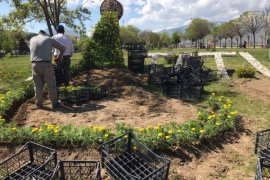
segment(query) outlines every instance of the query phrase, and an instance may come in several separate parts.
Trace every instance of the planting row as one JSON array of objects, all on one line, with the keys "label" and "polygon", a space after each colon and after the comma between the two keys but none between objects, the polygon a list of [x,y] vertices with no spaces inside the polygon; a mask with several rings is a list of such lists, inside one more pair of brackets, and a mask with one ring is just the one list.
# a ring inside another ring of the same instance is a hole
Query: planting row
[{"label": "planting row", "polygon": [[239,120],[238,112],[234,111],[231,100],[223,97],[219,97],[212,93],[208,101],[209,109],[198,109],[198,118],[195,120],[191,120],[183,124],[172,123],[166,124],[161,124],[149,127],[133,128],[126,127],[124,124],[117,124],[117,129],[113,132],[105,127],[98,126],[84,127],[78,127],[70,125],[66,126],[61,126],[48,124],[44,124],[39,127],[16,127],[15,124],[5,122],[4,118],[0,118],[0,142],[8,144],[22,144],[31,141],[38,142],[47,145],[53,145],[57,147],[85,147],[85,146],[98,148],[101,143],[114,138],[129,131],[133,132],[137,136],[140,141],[151,149],[162,149],[174,146],[179,146],[183,144],[191,144],[200,141],[204,141],[218,136],[225,132],[235,129],[237,121]]}]

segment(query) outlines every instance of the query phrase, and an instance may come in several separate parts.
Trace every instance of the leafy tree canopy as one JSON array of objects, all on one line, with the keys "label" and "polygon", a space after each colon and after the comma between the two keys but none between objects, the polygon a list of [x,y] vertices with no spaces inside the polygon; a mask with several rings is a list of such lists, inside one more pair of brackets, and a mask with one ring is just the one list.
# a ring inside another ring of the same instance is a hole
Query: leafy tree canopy
[{"label": "leafy tree canopy", "polygon": [[53,34],[52,27],[56,28],[59,24],[63,24],[62,23],[80,33],[81,34],[85,33],[85,28],[84,21],[90,18],[90,11],[82,6],[79,6],[75,9],[68,9],[66,0],[4,0],[16,9],[10,12],[7,16],[3,16],[1,20],[5,27],[9,29],[19,29],[28,22],[33,21],[42,22],[46,22],[49,32],[52,37]]}]

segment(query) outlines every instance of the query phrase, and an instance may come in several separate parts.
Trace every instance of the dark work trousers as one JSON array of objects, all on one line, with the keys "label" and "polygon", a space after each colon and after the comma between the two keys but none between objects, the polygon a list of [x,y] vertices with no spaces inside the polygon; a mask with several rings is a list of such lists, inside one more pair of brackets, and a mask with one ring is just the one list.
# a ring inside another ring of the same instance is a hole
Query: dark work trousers
[{"label": "dark work trousers", "polygon": [[69,55],[67,56],[63,56],[63,57],[59,64],[60,66],[63,70],[64,76],[65,78],[64,85],[67,86],[69,85],[70,77],[70,68],[71,60]]}]

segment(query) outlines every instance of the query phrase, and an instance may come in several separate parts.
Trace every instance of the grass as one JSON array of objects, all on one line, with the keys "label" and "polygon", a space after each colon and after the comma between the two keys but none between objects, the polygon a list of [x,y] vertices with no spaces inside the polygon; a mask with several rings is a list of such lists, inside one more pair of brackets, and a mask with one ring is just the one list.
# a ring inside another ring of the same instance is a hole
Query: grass
[{"label": "grass", "polygon": [[[1,58],[0,61],[0,93],[3,93],[15,88],[17,88],[23,84],[27,78],[31,76],[31,69],[30,56],[28,55],[19,55],[21,56],[13,57],[9,57]],[[72,58],[72,65],[78,63],[81,58],[81,54],[76,52]]]}]

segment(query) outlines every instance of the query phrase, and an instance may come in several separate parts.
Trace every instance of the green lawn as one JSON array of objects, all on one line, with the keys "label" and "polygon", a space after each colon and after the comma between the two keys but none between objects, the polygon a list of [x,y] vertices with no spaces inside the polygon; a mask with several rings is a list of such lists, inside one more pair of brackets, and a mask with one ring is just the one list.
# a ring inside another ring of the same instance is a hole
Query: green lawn
[{"label": "green lawn", "polygon": [[[12,89],[17,88],[22,85],[25,81],[25,79],[31,76],[31,69],[30,56],[28,55],[19,55],[21,56],[13,57],[9,57],[1,58],[0,61],[0,93],[2,93]],[[78,63],[81,58],[81,53],[75,53],[73,57],[72,58],[72,64],[74,64]]]}]

